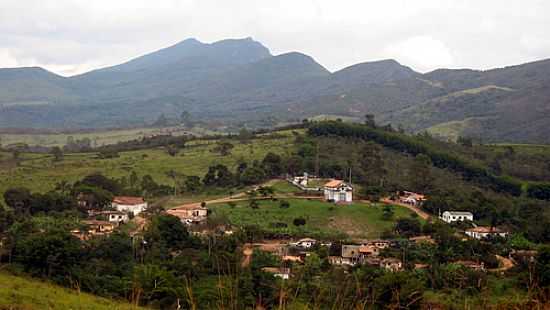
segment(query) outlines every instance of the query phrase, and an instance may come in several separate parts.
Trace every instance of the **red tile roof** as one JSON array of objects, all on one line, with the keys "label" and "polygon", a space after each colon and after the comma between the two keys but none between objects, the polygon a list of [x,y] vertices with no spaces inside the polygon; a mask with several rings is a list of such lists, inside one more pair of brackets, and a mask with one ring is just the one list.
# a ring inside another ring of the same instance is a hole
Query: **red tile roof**
[{"label": "red tile roof", "polygon": [[143,198],[144,197],[139,197],[121,196],[117,196],[113,198],[113,203],[115,203],[125,205],[137,205],[142,204],[145,202]]},{"label": "red tile roof", "polygon": [[344,182],[341,180],[332,180],[330,181],[324,185],[325,187],[332,188],[336,188],[343,184]]},{"label": "red tile roof", "polygon": [[478,227],[468,229],[466,230],[470,232],[487,233],[503,233],[504,231],[500,229],[493,227],[480,226]]}]

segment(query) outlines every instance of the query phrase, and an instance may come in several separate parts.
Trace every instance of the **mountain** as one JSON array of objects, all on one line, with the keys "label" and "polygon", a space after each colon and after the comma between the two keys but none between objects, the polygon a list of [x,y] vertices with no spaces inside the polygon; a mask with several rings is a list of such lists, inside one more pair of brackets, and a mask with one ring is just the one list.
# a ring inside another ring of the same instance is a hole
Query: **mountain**
[{"label": "mountain", "polygon": [[192,38],[118,65],[66,78],[39,68],[0,69],[0,127],[67,128],[93,128],[141,126],[152,124],[162,113],[174,119],[184,111],[190,112],[194,119],[216,124],[239,126],[246,123],[250,127],[264,127],[321,115],[361,120],[365,114],[374,114],[379,123],[402,127],[411,132],[428,131],[441,137],[454,139],[460,136],[482,137],[487,142],[525,142],[550,143],[550,137],[547,133],[549,119],[550,59],[520,65],[484,71],[465,69],[439,69],[422,75],[392,59],[361,63],[331,73],[309,56],[296,52],[274,55],[262,44],[250,38],[224,40],[208,44]]}]

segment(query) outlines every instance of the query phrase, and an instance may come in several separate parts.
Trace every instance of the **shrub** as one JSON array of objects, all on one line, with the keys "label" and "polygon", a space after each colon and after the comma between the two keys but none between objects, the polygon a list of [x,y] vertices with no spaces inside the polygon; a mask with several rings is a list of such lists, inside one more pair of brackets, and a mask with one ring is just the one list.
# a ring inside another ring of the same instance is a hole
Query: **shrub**
[{"label": "shrub", "polygon": [[301,218],[296,218],[293,220],[293,224],[296,226],[302,226],[306,224],[306,220],[305,219],[300,217]]},{"label": "shrub", "polygon": [[289,202],[285,200],[281,200],[279,204],[280,208],[281,208],[285,209],[290,207],[290,203]]}]

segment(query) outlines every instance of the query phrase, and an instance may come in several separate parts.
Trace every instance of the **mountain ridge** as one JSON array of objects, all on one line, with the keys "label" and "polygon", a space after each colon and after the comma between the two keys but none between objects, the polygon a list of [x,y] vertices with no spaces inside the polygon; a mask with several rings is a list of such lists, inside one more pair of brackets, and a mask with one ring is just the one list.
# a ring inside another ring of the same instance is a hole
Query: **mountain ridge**
[{"label": "mountain ridge", "polygon": [[[191,38],[111,67],[102,68],[71,77],[63,77],[38,67],[0,69],[0,127],[65,128],[100,128],[112,126],[147,126],[162,114],[176,116],[185,111],[189,112],[198,120],[234,126],[265,127],[318,115],[332,115],[361,119],[364,114],[374,114],[380,123],[403,127],[412,132],[429,131],[438,135],[449,125],[454,130],[450,136],[469,135],[486,135],[489,141],[550,143],[538,130],[546,132],[547,121],[536,113],[544,113],[550,105],[547,89],[550,85],[550,59],[486,70],[460,69],[438,69],[425,73],[419,73],[393,59],[362,62],[331,73],[310,56],[296,51],[275,55],[261,43],[249,37],[242,39],[227,39],[207,44]],[[462,122],[466,126],[455,126]]]}]

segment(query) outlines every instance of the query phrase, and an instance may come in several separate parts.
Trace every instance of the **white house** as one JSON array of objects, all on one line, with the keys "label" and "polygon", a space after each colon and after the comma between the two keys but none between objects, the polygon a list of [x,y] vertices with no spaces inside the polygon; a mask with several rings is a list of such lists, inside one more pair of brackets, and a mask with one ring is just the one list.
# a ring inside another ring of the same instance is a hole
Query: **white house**
[{"label": "white house", "polygon": [[403,203],[416,206],[420,206],[422,204],[426,201],[426,199],[425,195],[413,192],[407,191],[403,191],[399,198],[399,201]]},{"label": "white house", "polygon": [[118,211],[105,211],[101,213],[104,214],[107,218],[108,221],[112,223],[125,223],[129,221],[129,217],[127,213]]},{"label": "white house", "polygon": [[457,211],[446,211],[440,216],[441,220],[442,220],[448,223],[456,222],[461,221],[473,221],[473,215],[471,212]]},{"label": "white house", "polygon": [[128,213],[133,213],[133,215],[137,215],[146,209],[148,205],[146,201],[141,197],[118,196],[113,198],[112,204],[112,208],[118,211]]},{"label": "white house", "polygon": [[468,229],[465,231],[466,235],[476,239],[482,239],[495,236],[506,237],[508,234],[508,232],[502,230],[495,227],[478,226],[478,227]]},{"label": "white house", "polygon": [[299,239],[295,244],[297,246],[306,249],[308,249],[314,246],[318,242],[314,239],[310,238]]},{"label": "white house", "polygon": [[352,201],[353,190],[352,186],[348,184],[341,180],[332,180],[324,185],[324,194],[325,200],[330,201],[337,203],[351,203]]},{"label": "white house", "polygon": [[199,203],[195,205],[186,205],[179,207],[174,208],[167,211],[168,214],[178,217],[183,223],[189,225],[195,223],[200,223],[207,220],[208,210],[206,207],[202,207]]}]

